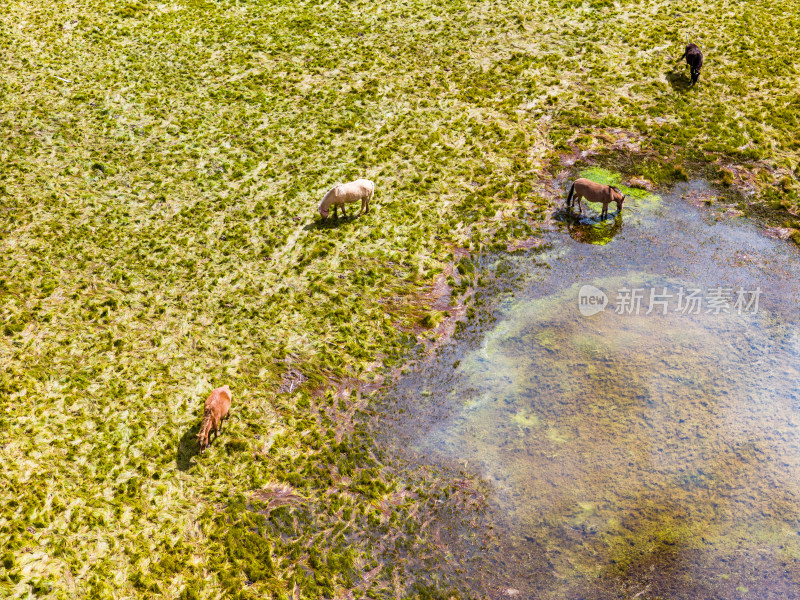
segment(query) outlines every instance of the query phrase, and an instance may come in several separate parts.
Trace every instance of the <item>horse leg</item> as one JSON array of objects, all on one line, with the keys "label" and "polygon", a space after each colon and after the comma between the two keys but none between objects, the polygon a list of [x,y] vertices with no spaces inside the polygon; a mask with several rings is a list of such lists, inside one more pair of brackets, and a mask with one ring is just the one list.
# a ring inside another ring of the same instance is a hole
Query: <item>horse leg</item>
[{"label": "horse leg", "polygon": [[367,200],[366,197],[362,197],[361,202],[361,208],[357,216],[361,216],[365,212],[365,208]]},{"label": "horse leg", "polygon": [[345,218],[347,218],[346,212],[345,209],[345,203],[342,203],[341,207],[344,219]]},{"label": "horse leg", "polygon": [[607,216],[608,204],[604,203],[603,202],[601,213],[601,220],[605,220]]}]

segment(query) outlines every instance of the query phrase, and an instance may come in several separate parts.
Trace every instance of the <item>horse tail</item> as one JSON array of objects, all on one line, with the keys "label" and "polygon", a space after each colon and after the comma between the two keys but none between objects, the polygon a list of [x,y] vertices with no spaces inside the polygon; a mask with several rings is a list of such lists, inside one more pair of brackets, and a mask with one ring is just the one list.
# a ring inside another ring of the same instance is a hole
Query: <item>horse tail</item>
[{"label": "horse tail", "polygon": [[573,195],[575,185],[574,181],[569,191],[568,196],[566,200],[566,204],[568,207],[571,206],[571,202]]}]

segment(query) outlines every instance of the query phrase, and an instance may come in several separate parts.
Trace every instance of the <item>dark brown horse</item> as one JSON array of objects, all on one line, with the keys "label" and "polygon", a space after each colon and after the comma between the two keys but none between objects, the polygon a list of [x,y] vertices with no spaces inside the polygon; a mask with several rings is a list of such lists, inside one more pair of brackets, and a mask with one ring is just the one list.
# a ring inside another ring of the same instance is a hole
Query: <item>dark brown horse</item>
[{"label": "dark brown horse", "polygon": [[687,63],[690,67],[691,78],[692,86],[699,80],[700,70],[703,64],[703,55],[699,47],[693,43],[689,43],[686,47],[684,54],[677,60],[679,61],[685,58]]}]

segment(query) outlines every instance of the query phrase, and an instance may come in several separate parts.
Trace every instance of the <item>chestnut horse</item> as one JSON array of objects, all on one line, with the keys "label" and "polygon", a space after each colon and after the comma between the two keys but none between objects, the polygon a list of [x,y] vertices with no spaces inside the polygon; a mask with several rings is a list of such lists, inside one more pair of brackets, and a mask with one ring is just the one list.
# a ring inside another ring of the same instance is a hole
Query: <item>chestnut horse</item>
[{"label": "chestnut horse", "polygon": [[231,392],[228,384],[213,390],[205,403],[203,419],[200,430],[197,436],[201,454],[208,447],[210,431],[213,429],[216,438],[221,430],[222,420],[229,416],[229,411],[231,404]]},{"label": "chestnut horse", "polygon": [[588,179],[580,178],[575,181],[571,187],[566,202],[567,207],[571,208],[574,200],[577,200],[580,213],[583,214],[583,207],[580,199],[584,198],[589,202],[602,203],[601,219],[605,219],[608,213],[608,205],[612,202],[616,203],[617,213],[620,213],[626,196],[618,189],[613,186],[597,183]]}]

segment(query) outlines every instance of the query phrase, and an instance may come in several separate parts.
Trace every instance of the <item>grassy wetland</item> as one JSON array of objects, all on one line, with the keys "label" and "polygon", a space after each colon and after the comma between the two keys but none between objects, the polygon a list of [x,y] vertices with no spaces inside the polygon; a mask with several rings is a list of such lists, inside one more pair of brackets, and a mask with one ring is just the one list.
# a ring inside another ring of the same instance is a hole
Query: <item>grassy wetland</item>
[{"label": "grassy wetland", "polygon": [[[794,42],[800,20],[797,2],[712,2],[697,6],[655,2],[421,2],[103,1],[8,1],[0,9],[0,258],[0,483],[0,596],[70,598],[367,597],[439,596],[454,583],[439,566],[452,560],[434,524],[442,511],[481,507],[477,489],[448,482],[430,467],[395,471],[357,424],[389,370],[445,330],[447,315],[461,310],[442,293],[467,294],[477,275],[469,258],[482,251],[531,247],[552,210],[575,161],[605,155],[627,173],[662,185],[700,171],[722,190],[734,189],[742,211],[766,209],[785,236],[799,237],[800,49]],[[371,214],[321,225],[314,209],[332,184],[362,176],[377,182]],[[195,440],[203,401],[212,387],[228,383],[233,391],[232,417],[206,454],[198,457]],[[707,56],[698,87],[689,90],[686,64],[674,64],[688,38],[700,45]]]}]

